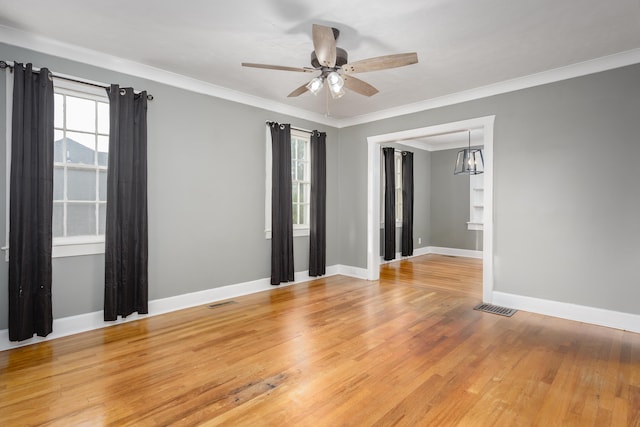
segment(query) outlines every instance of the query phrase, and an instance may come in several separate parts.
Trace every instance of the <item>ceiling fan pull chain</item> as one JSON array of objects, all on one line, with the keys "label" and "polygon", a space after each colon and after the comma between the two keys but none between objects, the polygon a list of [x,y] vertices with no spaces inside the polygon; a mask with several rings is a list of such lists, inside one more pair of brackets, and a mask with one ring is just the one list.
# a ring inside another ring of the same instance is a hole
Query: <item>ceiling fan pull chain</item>
[{"label": "ceiling fan pull chain", "polygon": [[325,85],[325,116],[328,117],[329,115],[329,90],[328,85]]}]

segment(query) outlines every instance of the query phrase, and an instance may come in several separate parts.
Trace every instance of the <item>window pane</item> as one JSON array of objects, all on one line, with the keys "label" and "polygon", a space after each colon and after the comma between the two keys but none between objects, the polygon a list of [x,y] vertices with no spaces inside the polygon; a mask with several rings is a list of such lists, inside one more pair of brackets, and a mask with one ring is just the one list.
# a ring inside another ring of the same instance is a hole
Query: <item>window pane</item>
[{"label": "window pane", "polygon": [[62,130],[54,130],[54,162],[60,163],[64,161],[64,155],[63,157],[64,149],[64,138]]},{"label": "window pane", "polygon": [[309,214],[309,205],[305,204],[301,205],[300,206],[300,212],[299,214],[300,224],[309,224],[308,216]]},{"label": "window pane", "polygon": [[53,189],[53,200],[64,200],[64,170],[61,166],[60,168],[54,168]]},{"label": "window pane", "polygon": [[108,158],[109,136],[97,136],[98,158],[98,165],[103,166],[108,166]]},{"label": "window pane", "polygon": [[308,203],[309,201],[309,190],[310,184],[300,184],[300,202],[303,203]]},{"label": "window pane", "polygon": [[305,177],[305,172],[304,168],[305,164],[304,162],[300,162],[298,163],[297,164],[297,180],[303,181]]},{"label": "window pane", "polygon": [[304,181],[310,181],[310,163],[308,162],[304,162]]},{"label": "window pane", "polygon": [[53,224],[52,222],[53,230],[53,237],[63,237],[64,230],[63,227],[63,203],[53,203]]},{"label": "window pane", "polygon": [[297,149],[296,151],[297,140],[293,138],[291,140],[291,159],[293,163],[296,159],[296,155]]},{"label": "window pane", "polygon": [[106,201],[107,199],[107,172],[105,171],[99,171],[99,200],[102,201]]},{"label": "window pane", "polygon": [[304,140],[299,140],[298,145],[298,153],[297,158],[300,160],[304,160],[306,159],[305,152],[305,144]]},{"label": "window pane", "polygon": [[96,201],[96,172],[92,171],[78,170],[69,168],[67,171],[67,196],[68,200],[79,200]]},{"label": "window pane", "polygon": [[298,205],[294,203],[292,207],[292,218],[293,218],[292,222],[295,226],[295,224],[299,224],[298,219]]},{"label": "window pane", "polygon": [[54,127],[58,128],[62,128],[64,123],[63,122],[64,113],[63,106],[63,95],[59,94],[54,94]]},{"label": "window pane", "polygon": [[67,132],[66,139],[66,159],[67,163],[86,164],[95,165],[95,160],[94,156],[95,154],[96,138],[94,134],[90,134],[74,132]]},{"label": "window pane", "polygon": [[98,133],[107,134],[109,133],[109,128],[110,124],[109,119],[109,106],[107,103],[99,102],[97,103],[98,123]]},{"label": "window pane", "polygon": [[95,204],[75,204],[69,203],[67,207],[68,218],[67,229],[67,236],[92,235],[96,235],[96,229]]},{"label": "window pane", "polygon": [[298,184],[294,182],[292,185],[292,201],[293,203],[297,203],[298,201]]},{"label": "window pane", "polygon": [[70,96],[66,96],[66,111],[67,129],[91,132],[95,132],[96,128],[96,120],[95,101]]},{"label": "window pane", "polygon": [[105,234],[106,224],[106,204],[100,204],[99,207],[99,232],[100,236]]}]

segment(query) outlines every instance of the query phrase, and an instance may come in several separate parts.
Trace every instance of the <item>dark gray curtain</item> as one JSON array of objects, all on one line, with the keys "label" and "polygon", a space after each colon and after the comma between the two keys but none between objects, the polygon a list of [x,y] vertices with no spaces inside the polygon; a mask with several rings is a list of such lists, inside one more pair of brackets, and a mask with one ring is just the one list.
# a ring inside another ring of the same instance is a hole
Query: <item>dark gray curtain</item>
[{"label": "dark gray curtain", "polygon": [[313,131],[310,141],[311,161],[310,219],[310,233],[309,272],[309,276],[320,276],[325,274],[326,264],[326,133],[323,132]]},{"label": "dark gray curtain", "polygon": [[384,260],[391,260],[395,259],[396,230],[395,217],[395,167],[394,148],[388,147],[383,148],[385,179],[385,183],[384,218]]},{"label": "dark gray curtain", "polygon": [[413,165],[413,152],[403,151],[402,156],[402,229],[401,256],[409,256],[413,254],[413,206],[414,198]]},{"label": "dark gray curtain", "polygon": [[148,236],[147,209],[147,92],[135,94],[132,88],[120,89],[118,85],[113,85],[107,90],[110,103],[110,129],[107,186],[107,204],[105,242],[105,284],[104,321],[116,320],[118,315],[124,317],[135,312],[142,314],[148,313]]},{"label": "dark gray curtain", "polygon": [[271,262],[271,284],[275,285],[294,280],[293,237],[292,208],[291,149],[291,130],[289,124],[270,123],[272,146],[272,229],[271,247],[272,251]]},{"label": "dark gray curtain", "polygon": [[25,66],[15,62],[12,116],[11,166],[10,183],[9,270],[9,339],[14,342],[31,338],[34,334],[45,336],[52,332],[52,303],[51,299],[52,267],[51,261],[52,247],[53,158],[54,102],[53,84],[48,69],[43,68],[38,72],[33,72],[31,63]]}]

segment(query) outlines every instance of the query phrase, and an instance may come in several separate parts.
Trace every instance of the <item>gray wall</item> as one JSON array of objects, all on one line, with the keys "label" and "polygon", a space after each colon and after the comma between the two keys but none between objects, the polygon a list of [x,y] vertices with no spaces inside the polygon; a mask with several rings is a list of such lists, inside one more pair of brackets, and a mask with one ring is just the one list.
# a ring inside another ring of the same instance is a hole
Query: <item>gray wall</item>
[{"label": "gray wall", "polygon": [[[0,59],[33,62],[36,67],[47,67],[56,72],[107,83],[115,83],[147,90],[156,97],[148,106],[148,183],[149,239],[149,297],[153,300],[268,277],[270,273],[270,241],[264,238],[265,120],[273,120],[290,123],[294,126],[327,132],[327,266],[339,263],[338,236],[338,131],[327,126],[208,96],[7,45],[0,43]],[[53,297],[55,318],[102,310],[103,300],[104,256],[100,255],[53,259]],[[0,107],[0,236],[5,236],[6,205],[5,136],[5,104],[2,100]],[[7,263],[0,263],[0,329],[7,329]],[[294,241],[295,271],[305,271],[308,265],[308,237],[298,237]],[[6,99],[5,78],[0,78],[0,99]]]},{"label": "gray wall", "polygon": [[638,190],[637,161],[640,156],[638,125],[640,121],[640,64],[491,97],[351,127],[340,130],[339,217],[341,263],[366,269],[367,149],[366,137],[370,136],[491,115],[495,115],[494,146],[494,266],[495,290],[510,293],[631,313],[640,314],[640,270],[636,265],[640,255],[640,220],[640,194]]},{"label": "gray wall", "polygon": [[482,250],[482,231],[468,230],[468,226],[470,205],[469,200],[470,196],[469,175],[453,175],[453,169],[459,149],[435,151],[431,153],[431,222],[430,226],[431,232],[430,246],[475,250]]}]

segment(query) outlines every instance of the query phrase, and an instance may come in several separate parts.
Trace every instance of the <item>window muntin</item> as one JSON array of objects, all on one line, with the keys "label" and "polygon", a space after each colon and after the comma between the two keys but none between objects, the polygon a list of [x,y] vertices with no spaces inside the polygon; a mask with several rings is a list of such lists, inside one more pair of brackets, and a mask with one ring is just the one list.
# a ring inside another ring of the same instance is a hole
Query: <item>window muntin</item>
[{"label": "window muntin", "polygon": [[53,209],[53,246],[59,245],[104,242],[106,206],[106,179],[108,163],[109,113],[108,99],[105,94],[92,93],[68,87],[58,85],[54,86],[54,186]]}]

